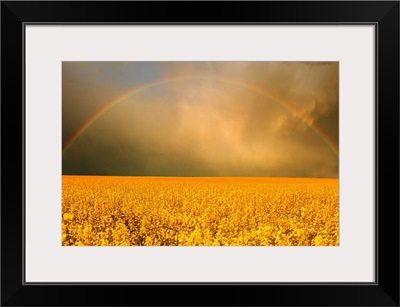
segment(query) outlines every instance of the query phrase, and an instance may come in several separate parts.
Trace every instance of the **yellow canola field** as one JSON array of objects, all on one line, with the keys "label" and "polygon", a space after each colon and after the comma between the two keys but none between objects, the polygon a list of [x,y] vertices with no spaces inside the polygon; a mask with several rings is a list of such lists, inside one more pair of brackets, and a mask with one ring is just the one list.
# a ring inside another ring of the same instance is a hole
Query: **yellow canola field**
[{"label": "yellow canola field", "polygon": [[80,246],[149,246],[153,245],[176,246],[334,246],[339,245],[339,228],[338,179],[286,178],[203,177],[136,177],[94,176],[62,176],[62,244]]}]

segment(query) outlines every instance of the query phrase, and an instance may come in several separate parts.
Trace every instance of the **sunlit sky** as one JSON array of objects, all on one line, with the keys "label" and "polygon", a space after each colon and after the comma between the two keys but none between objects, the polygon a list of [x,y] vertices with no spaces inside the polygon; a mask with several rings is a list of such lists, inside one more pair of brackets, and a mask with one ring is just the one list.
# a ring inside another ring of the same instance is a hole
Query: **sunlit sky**
[{"label": "sunlit sky", "polygon": [[339,132],[338,103],[338,74],[339,64],[334,62],[74,62],[62,62],[62,170],[64,175],[192,176],[323,177],[338,177],[338,136]]}]

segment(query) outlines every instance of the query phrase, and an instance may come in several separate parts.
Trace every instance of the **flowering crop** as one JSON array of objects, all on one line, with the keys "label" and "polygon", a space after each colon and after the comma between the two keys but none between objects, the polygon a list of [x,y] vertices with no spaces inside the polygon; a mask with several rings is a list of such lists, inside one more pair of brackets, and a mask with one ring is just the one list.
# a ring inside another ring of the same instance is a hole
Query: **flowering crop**
[{"label": "flowering crop", "polygon": [[290,178],[201,177],[137,177],[62,176],[62,245],[101,246],[115,245],[140,246],[158,245],[177,246],[293,246],[339,246],[339,234],[338,179]]}]

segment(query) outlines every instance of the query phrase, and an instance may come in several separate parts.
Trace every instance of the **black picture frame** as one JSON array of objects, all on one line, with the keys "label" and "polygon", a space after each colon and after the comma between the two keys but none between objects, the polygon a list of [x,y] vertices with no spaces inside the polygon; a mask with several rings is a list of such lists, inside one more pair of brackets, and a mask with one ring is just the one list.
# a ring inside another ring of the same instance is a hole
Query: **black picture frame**
[{"label": "black picture frame", "polygon": [[[236,306],[399,306],[399,1],[394,1],[276,1],[264,1],[246,2],[235,1],[209,2],[97,1],[2,1],[1,7],[1,306],[8,306],[182,306],[221,305]],[[375,24],[376,44],[376,152],[376,252],[376,283],[323,283],[319,284],[253,283],[201,283],[95,284],[28,284],[24,282],[24,242],[23,238],[25,189],[24,166],[25,153],[24,108],[24,26],[29,23],[58,24],[78,23],[83,24],[119,23],[142,24],[302,24]]]}]

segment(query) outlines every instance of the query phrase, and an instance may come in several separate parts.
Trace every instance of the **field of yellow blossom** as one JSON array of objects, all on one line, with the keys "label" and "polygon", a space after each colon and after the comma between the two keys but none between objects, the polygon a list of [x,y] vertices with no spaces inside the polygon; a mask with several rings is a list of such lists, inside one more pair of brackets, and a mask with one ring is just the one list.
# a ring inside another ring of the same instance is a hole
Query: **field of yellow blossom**
[{"label": "field of yellow blossom", "polygon": [[67,246],[148,246],[152,245],[177,246],[339,246],[339,230],[338,179],[288,178],[202,177],[128,177],[106,176],[62,176],[62,245]]}]

